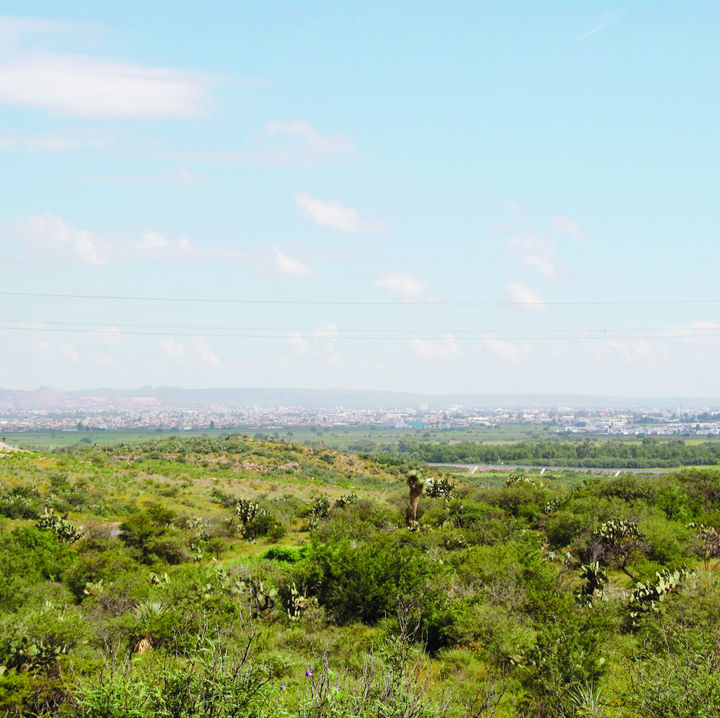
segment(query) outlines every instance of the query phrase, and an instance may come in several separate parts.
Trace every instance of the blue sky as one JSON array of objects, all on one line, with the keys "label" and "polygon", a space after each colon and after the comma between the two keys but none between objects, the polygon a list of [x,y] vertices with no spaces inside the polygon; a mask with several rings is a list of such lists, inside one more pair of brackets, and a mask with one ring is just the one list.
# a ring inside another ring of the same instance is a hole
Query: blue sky
[{"label": "blue sky", "polygon": [[717,37],[720,9],[715,3],[636,3],[312,2],[23,2],[0,5],[0,292],[318,302],[324,305],[79,299],[0,294],[0,387],[130,387],[148,384],[386,389],[437,392],[497,392],[720,396],[720,302],[716,284],[719,250]]}]

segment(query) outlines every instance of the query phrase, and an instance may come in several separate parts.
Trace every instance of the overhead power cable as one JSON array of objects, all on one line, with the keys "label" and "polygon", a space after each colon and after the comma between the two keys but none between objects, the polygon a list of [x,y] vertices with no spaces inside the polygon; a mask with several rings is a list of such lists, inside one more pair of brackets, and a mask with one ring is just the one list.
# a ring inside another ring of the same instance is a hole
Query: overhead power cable
[{"label": "overhead power cable", "polygon": [[[286,327],[278,326],[201,325],[130,323],[107,321],[102,322],[76,321],[63,321],[36,319],[0,319],[0,324],[23,325],[19,328],[36,326],[87,327],[103,327],[105,333],[138,329],[154,329],[166,332],[177,330],[193,331],[201,333],[218,331],[282,332],[312,332],[318,329],[317,325],[311,327],[291,326]],[[416,329],[410,328],[359,328],[343,327],[337,329],[344,334],[350,333],[415,334],[419,331],[427,332],[431,331],[438,334],[466,334],[470,333],[497,334],[512,332],[556,334],[599,333],[635,332],[667,332],[669,327],[640,327],[606,328],[576,327],[567,329],[545,328],[490,328],[476,327],[467,329],[451,328]],[[720,323],[716,329],[720,331]]]},{"label": "overhead power cable", "polygon": [[[646,339],[706,339],[711,338],[720,339],[720,329],[711,332],[695,333],[684,332],[673,334],[668,333],[608,335],[596,334],[554,336],[532,335],[504,335],[496,338],[491,332],[477,335],[466,335],[451,338],[456,341],[497,339],[521,341],[530,341],[545,340],[549,341],[590,340],[608,341]],[[226,339],[279,339],[286,340],[290,338],[287,333],[279,334],[240,334],[193,332],[181,332],[172,330],[167,332],[147,331],[124,331],[120,335],[163,337],[172,336],[225,338]],[[303,340],[317,340],[321,341],[332,340],[407,340],[420,339],[440,341],[445,340],[448,334],[427,336],[422,334],[401,336],[395,335],[352,335],[342,334],[338,330],[338,334],[310,334],[302,335]],[[112,332],[104,330],[75,328],[0,326],[0,332],[9,331],[52,332],[112,336]]]},{"label": "overhead power cable", "polygon": [[60,299],[123,301],[178,303],[244,304],[251,305],[295,305],[340,306],[414,306],[447,307],[497,307],[506,306],[529,307],[562,306],[605,306],[719,304],[720,299],[710,298],[682,299],[614,300],[548,301],[529,302],[507,301],[356,301],[236,298],[180,297],[139,296],[121,295],[81,294],[7,291],[0,291],[0,296],[28,297]]}]

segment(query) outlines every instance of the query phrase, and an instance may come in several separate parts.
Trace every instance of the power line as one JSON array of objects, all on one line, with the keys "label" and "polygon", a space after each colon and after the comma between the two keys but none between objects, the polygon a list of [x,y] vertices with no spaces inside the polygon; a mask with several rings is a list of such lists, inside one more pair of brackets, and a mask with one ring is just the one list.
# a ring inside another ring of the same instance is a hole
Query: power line
[{"label": "power line", "polygon": [[[193,325],[130,323],[108,321],[100,322],[81,322],[29,319],[0,319],[1,324],[25,325],[18,328],[34,328],[30,325],[54,326],[73,327],[105,327],[104,333],[111,333],[115,330],[136,329],[158,329],[168,332],[175,330],[190,330],[201,333],[217,331],[298,332],[315,332],[319,326],[307,327],[297,326],[283,327],[223,325]],[[601,328],[577,327],[566,329],[540,328],[488,328],[476,327],[471,329],[443,328],[431,330],[438,334],[465,334],[470,333],[497,334],[511,332],[543,333],[552,334],[575,334],[579,332],[594,333],[638,332],[666,332],[669,327],[647,327]],[[429,331],[425,329],[352,328],[344,327],[337,330],[345,333],[388,333],[416,335],[418,331]]]},{"label": "power line", "polygon": [[245,299],[237,298],[175,297],[80,294],[0,291],[0,296],[28,297],[62,299],[127,301],[181,303],[201,303],[263,305],[371,306],[413,306],[446,307],[496,307],[507,306],[530,307],[559,306],[615,306],[638,305],[670,305],[715,304],[720,303],[720,299],[659,299],[655,300],[563,301],[518,302],[514,301],[452,301],[448,302],[422,301],[346,301],[324,300]]},{"label": "power line", "polygon": [[[601,335],[533,336],[509,336],[495,337],[490,333],[478,335],[453,337],[454,341],[485,340],[499,338],[504,340],[527,341],[548,340],[546,341],[595,340],[606,341],[646,339],[692,339],[711,338],[720,339],[720,331],[700,333],[615,335],[611,336]],[[336,335],[310,335],[302,336],[302,340],[345,340],[349,339],[360,340],[402,340],[419,339],[444,340],[444,335],[425,336],[421,335],[403,336],[392,335],[372,336],[354,336],[338,334]],[[109,331],[75,328],[58,328],[5,326],[0,327],[0,331],[24,331],[69,333],[108,336]],[[203,337],[234,339],[288,339],[288,334],[222,334],[202,333]],[[162,332],[124,331],[124,335],[161,337],[168,336],[181,336],[194,337],[199,336],[198,332],[180,332],[174,331]]]}]

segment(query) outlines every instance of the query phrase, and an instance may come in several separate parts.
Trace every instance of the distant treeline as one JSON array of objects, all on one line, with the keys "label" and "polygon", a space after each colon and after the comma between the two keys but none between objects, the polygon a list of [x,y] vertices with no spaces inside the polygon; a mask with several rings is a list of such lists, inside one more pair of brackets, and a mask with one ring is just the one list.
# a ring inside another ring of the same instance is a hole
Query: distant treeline
[{"label": "distant treeline", "polygon": [[537,442],[516,442],[505,444],[486,444],[474,442],[460,442],[452,444],[430,443],[409,444],[403,441],[397,448],[396,455],[413,461],[435,463],[465,463],[494,464],[502,462],[535,465],[622,468],[637,468],[670,467],[688,465],[711,465],[720,464],[720,442],[716,441],[688,444],[681,440],[667,440],[645,439],[637,444],[625,441]]}]

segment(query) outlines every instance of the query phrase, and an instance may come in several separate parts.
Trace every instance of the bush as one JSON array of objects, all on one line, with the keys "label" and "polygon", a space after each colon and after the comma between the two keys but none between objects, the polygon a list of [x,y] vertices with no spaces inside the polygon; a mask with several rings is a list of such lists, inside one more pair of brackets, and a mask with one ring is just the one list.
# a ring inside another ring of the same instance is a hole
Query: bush
[{"label": "bush", "polygon": [[545,527],[545,535],[550,546],[556,549],[560,549],[569,546],[576,537],[581,534],[585,526],[586,522],[574,514],[567,512],[561,512],[546,522]]},{"label": "bush", "polygon": [[263,557],[264,559],[290,563],[296,563],[305,558],[308,554],[308,548],[302,548],[273,546],[264,553]]},{"label": "bush", "polygon": [[[349,541],[315,546],[309,560],[316,566],[320,577],[316,592],[320,604],[328,609],[339,623],[347,623],[358,620],[371,624],[394,612],[401,596],[421,596],[421,588],[432,572],[427,558],[415,549],[392,542],[376,540],[368,544],[353,546]],[[437,565],[434,571],[437,579]]]},{"label": "bush", "polygon": [[132,571],[138,566],[127,553],[127,549],[123,550],[116,539],[106,541],[104,546],[98,549],[91,550],[79,556],[77,561],[66,571],[65,581],[77,601],[80,602],[88,595],[89,585],[101,582],[110,582],[118,576]]},{"label": "bush", "polygon": [[170,563],[179,563],[190,558],[189,553],[177,530],[172,523],[176,516],[174,512],[159,506],[152,506],[147,509],[127,519],[120,527],[120,538],[126,544],[138,550],[142,560],[149,563],[158,560],[164,560]]},{"label": "bush", "polygon": [[45,590],[42,584],[44,580],[60,581],[64,573],[72,563],[76,556],[75,551],[62,542],[52,533],[32,527],[18,528],[8,534],[0,534],[0,563],[2,567],[3,579],[0,583],[0,608],[7,611],[13,610],[27,603],[35,592],[41,593]]},{"label": "bush", "polygon": [[38,529],[51,531],[61,540],[68,543],[72,543],[83,537],[83,531],[69,521],[50,510],[42,514],[35,524]]},{"label": "bush", "polygon": [[277,518],[270,514],[265,513],[258,516],[244,526],[243,535],[246,539],[253,539],[262,537],[266,537],[272,540],[280,540],[286,533],[286,528]]}]

